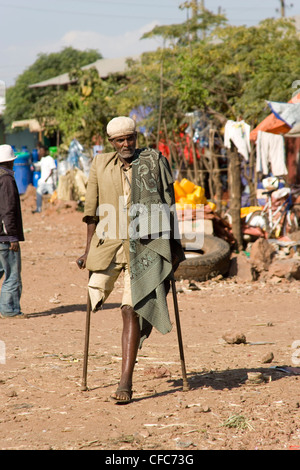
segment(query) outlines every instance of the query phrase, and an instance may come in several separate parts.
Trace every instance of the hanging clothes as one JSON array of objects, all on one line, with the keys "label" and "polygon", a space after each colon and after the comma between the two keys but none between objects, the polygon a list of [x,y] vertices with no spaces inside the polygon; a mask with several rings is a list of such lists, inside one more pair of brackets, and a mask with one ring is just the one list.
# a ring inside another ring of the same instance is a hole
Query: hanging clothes
[{"label": "hanging clothes", "polygon": [[262,131],[259,131],[257,135],[256,148],[256,171],[260,172],[264,175],[268,175],[271,172],[273,176],[282,176],[288,174],[285,161],[285,145],[283,136]]},{"label": "hanging clothes", "polygon": [[231,148],[231,141],[235,145],[239,153],[244,157],[248,162],[251,149],[250,144],[250,126],[244,121],[236,121],[228,120],[225,126],[224,133],[224,146],[229,149]]}]

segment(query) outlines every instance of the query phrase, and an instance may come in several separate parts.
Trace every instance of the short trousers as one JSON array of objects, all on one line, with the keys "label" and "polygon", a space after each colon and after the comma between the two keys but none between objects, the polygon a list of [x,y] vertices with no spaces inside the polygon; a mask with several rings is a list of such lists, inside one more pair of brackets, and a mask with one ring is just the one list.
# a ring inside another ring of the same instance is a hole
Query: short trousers
[{"label": "short trousers", "polygon": [[113,290],[115,283],[122,271],[124,271],[124,287],[121,306],[127,305],[132,307],[131,287],[129,270],[127,263],[120,263],[112,262],[107,269],[102,271],[92,272],[88,285],[88,289],[91,302],[92,311],[98,311],[103,305],[105,301]]}]

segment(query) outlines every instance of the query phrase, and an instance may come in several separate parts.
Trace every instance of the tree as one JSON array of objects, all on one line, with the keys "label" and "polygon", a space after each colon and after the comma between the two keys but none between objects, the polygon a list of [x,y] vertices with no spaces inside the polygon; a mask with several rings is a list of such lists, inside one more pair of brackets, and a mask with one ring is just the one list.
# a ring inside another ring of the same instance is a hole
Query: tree
[{"label": "tree", "polygon": [[[242,118],[254,126],[268,114],[265,100],[289,101],[293,93],[292,84],[299,76],[299,64],[300,42],[292,20],[282,19],[277,20],[267,19],[255,27],[235,26],[218,26],[203,40],[199,39],[193,43],[193,47],[176,43],[152,53],[144,54],[141,64],[136,64],[131,72],[131,83],[122,95],[124,101],[139,102],[151,107],[153,112],[148,119],[152,127],[156,129],[160,111],[172,128],[181,121],[186,113],[195,110],[201,110],[216,118],[216,122],[223,124],[229,119],[235,120]],[[159,112],[160,95],[162,95],[163,107]]]},{"label": "tree", "polygon": [[182,72],[177,81],[176,85],[184,97],[185,109],[199,108],[218,113],[226,119],[237,119],[241,117],[254,125],[265,116],[265,100],[288,101],[292,95],[291,88],[293,82],[299,74],[299,64],[300,42],[294,24],[289,20],[265,20],[259,26],[249,28],[242,26],[237,27],[231,26],[216,29],[209,40],[194,47],[191,54],[180,54],[177,59],[179,68]]},{"label": "tree", "polygon": [[155,26],[150,32],[146,33],[142,36],[142,39],[157,36],[164,37],[165,41],[169,41],[174,45],[190,45],[194,42],[199,41],[198,33],[201,33],[200,37],[203,38],[213,30],[217,26],[224,25],[227,21],[226,17],[221,14],[215,14],[212,12],[193,1],[186,1],[178,8],[183,9],[192,9],[192,16],[182,23],[164,26]]},{"label": "tree", "polygon": [[32,116],[38,119],[45,127],[45,133],[49,135],[55,132],[59,133],[60,139],[64,145],[64,147],[68,147],[72,139],[76,138],[84,145],[91,147],[93,143],[93,138],[97,136],[105,136],[107,123],[116,113],[111,104],[112,99],[121,86],[126,83],[126,79],[112,75],[104,80],[100,77],[96,68],[91,68],[84,70],[74,70],[70,72],[70,77],[74,83],[70,84],[67,89],[60,87],[53,88],[46,94],[37,100],[32,112]]},{"label": "tree", "polygon": [[10,127],[13,121],[27,119],[31,118],[35,102],[50,93],[48,88],[29,89],[29,85],[51,78],[60,74],[68,72],[73,69],[77,69],[83,66],[94,62],[102,57],[100,53],[95,50],[80,51],[68,46],[60,52],[47,54],[43,53],[39,54],[37,60],[18,77],[15,85],[7,89],[7,93],[6,97],[7,103],[6,109],[4,115],[4,120],[7,127]]}]

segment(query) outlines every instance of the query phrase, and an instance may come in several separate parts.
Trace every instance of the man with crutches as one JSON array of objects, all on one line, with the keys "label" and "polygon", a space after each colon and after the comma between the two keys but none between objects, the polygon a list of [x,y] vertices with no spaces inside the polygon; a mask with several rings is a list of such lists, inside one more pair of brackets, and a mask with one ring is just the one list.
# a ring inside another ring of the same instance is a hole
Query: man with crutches
[{"label": "man with crutches", "polygon": [[[113,119],[107,125],[108,138],[114,149],[111,153],[96,155],[91,166],[87,189],[83,221],[87,224],[87,240],[85,253],[77,261],[79,268],[87,268],[89,272],[88,293],[88,304],[83,381],[83,388],[86,388],[86,381],[90,320],[90,312],[99,310],[112,291],[115,283],[121,272],[124,272],[124,289],[121,307],[123,325],[122,338],[122,367],[119,385],[112,398],[116,403],[129,403],[132,398],[132,380],[138,349],[154,327],[163,334],[167,333],[172,329],[166,299],[170,283],[172,284],[184,385],[187,386],[176,294],[173,278],[173,271],[184,258],[184,254],[174,222],[174,211],[167,210],[175,207],[172,175],[167,160],[157,151],[150,149],[136,149],[137,137],[135,123],[131,118],[121,116]],[[161,224],[161,218],[170,221]]]}]

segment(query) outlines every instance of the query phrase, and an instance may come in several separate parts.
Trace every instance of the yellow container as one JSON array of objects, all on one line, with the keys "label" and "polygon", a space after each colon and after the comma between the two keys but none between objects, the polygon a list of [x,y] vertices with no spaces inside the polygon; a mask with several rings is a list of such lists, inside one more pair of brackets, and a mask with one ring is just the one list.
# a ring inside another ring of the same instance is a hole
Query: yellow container
[{"label": "yellow container", "polygon": [[210,201],[208,201],[208,205],[209,205],[212,211],[215,211],[216,207],[216,204]]},{"label": "yellow container", "polygon": [[242,207],[240,213],[241,218],[242,218],[246,217],[249,213],[260,210],[262,210],[262,207],[260,206],[251,206],[249,207]]},{"label": "yellow container", "polygon": [[174,183],[174,189],[175,197],[175,201],[178,202],[182,197],[186,197],[186,193],[178,181],[176,180]]},{"label": "yellow container", "polygon": [[197,204],[207,204],[207,200],[205,196],[205,189],[200,186],[196,186],[196,188],[193,193],[194,197],[194,202]]},{"label": "yellow container", "polygon": [[186,198],[188,203],[197,203],[196,198],[197,200],[197,196],[193,193],[189,194],[187,194]]},{"label": "yellow container", "polygon": [[178,202],[179,205],[183,208],[190,207],[194,207],[196,206],[195,203],[191,202],[193,201],[189,199],[191,198],[188,198],[189,194],[187,197],[181,198],[180,199]]},{"label": "yellow container", "polygon": [[178,204],[184,205],[188,203],[187,197],[181,197],[178,202],[180,203]]},{"label": "yellow container", "polygon": [[183,178],[180,183],[181,188],[182,187],[186,194],[189,194],[193,192],[196,186],[194,183],[185,178]]}]

